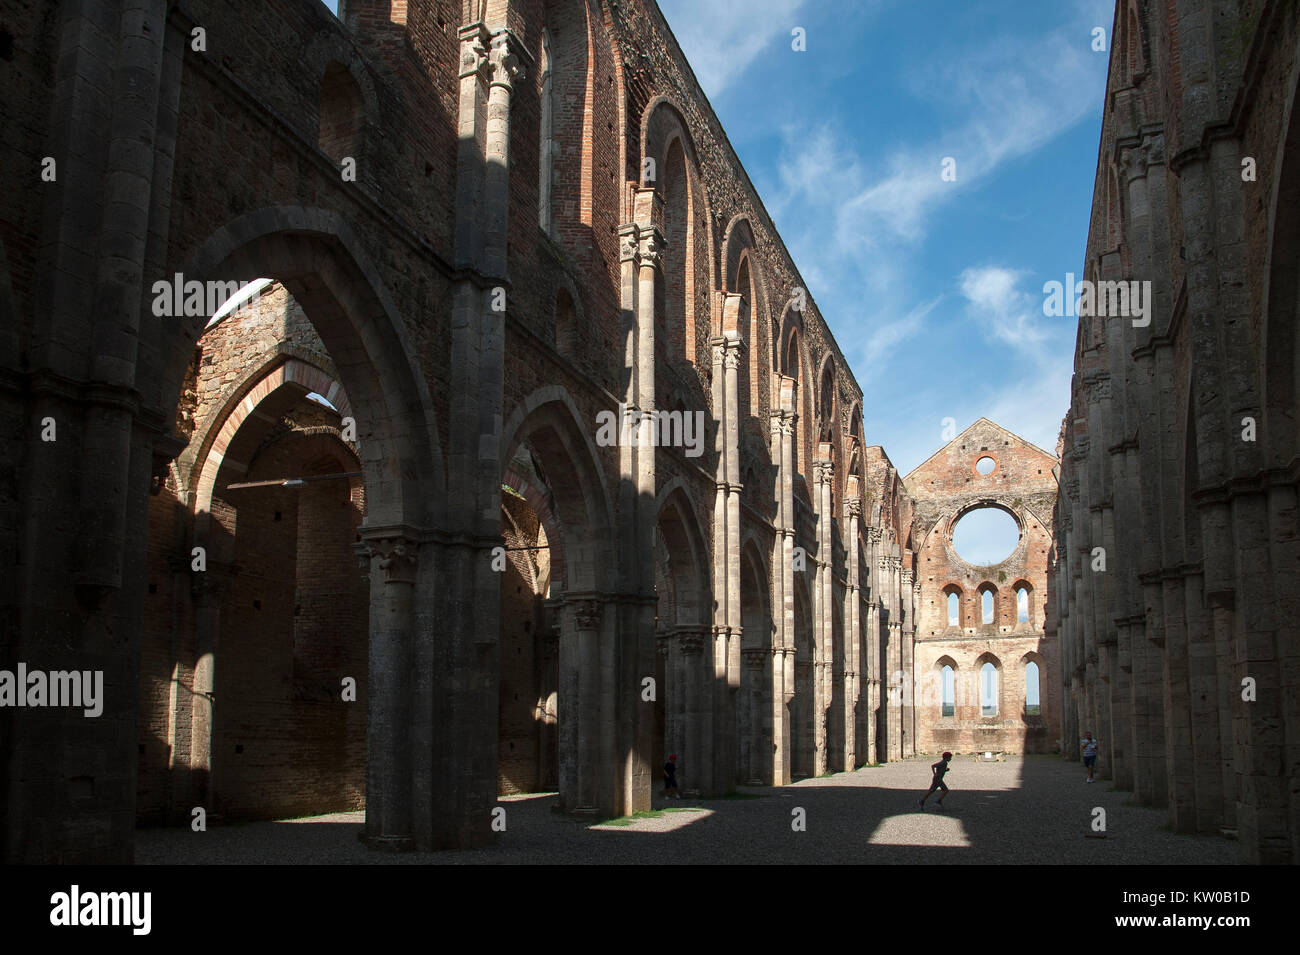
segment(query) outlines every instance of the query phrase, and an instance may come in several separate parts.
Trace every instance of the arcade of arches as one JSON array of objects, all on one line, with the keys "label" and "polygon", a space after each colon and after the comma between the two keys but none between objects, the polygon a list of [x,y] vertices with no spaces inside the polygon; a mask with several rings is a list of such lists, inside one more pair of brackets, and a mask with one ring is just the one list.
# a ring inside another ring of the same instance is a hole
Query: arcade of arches
[{"label": "arcade of arches", "polygon": [[[1,450],[4,628],[0,665],[104,672],[103,718],[59,708],[0,708],[1,857],[10,862],[130,862],[136,825],[188,823],[193,806],[228,821],[363,808],[369,846],[427,851],[492,843],[492,811],[501,793],[551,792],[565,813],[614,816],[649,808],[666,754],[677,753],[682,788],[708,797],[940,750],[1072,753],[1081,718],[1125,720],[1103,614],[1086,608],[1128,592],[1080,576],[1079,549],[1141,526],[1104,477],[1131,453],[1126,480],[1148,480],[1135,428],[1094,429],[1124,403],[1093,386],[1107,359],[1084,334],[1063,461],[982,418],[906,478],[866,436],[862,391],[656,6],[598,0],[340,0],[337,19],[316,0],[65,5],[58,17],[0,0],[7,28],[24,37],[0,69],[23,72],[5,170],[19,183],[53,150],[58,181],[0,198],[0,416],[17,439]],[[1284,439],[1267,490],[1184,498],[1218,520],[1176,539],[1190,550],[1142,567],[1150,618],[1127,604],[1117,654],[1146,676],[1132,726],[1150,726],[1162,658],[1154,632],[1197,636],[1172,587],[1215,622],[1209,639],[1267,654],[1232,606],[1234,571],[1188,563],[1268,514],[1295,517]],[[1294,845],[1295,803],[1266,766],[1224,769],[1213,809],[1195,789],[1197,829],[1235,815],[1274,856]],[[1020,542],[1000,565],[969,565],[952,548],[952,526],[980,505],[1012,516]],[[1181,725],[1167,707],[1171,789],[1154,784],[1156,752],[1145,752],[1144,799],[1169,798],[1183,820]],[[1209,469],[1211,423],[1196,405],[1224,395],[1206,382],[1185,423],[1189,463]],[[1280,358],[1261,406],[1280,416],[1294,404]],[[188,290],[257,282],[255,295],[227,307]],[[1294,748],[1292,726],[1261,705],[1256,726]],[[1147,349],[1186,374],[1176,328]],[[1293,308],[1295,286],[1282,265],[1274,309]],[[1255,557],[1276,569],[1295,554],[1255,542]],[[1120,269],[1125,253],[1093,246],[1102,270]],[[602,438],[600,415],[617,416],[617,441]],[[1151,244],[1150,221],[1121,223]]]}]

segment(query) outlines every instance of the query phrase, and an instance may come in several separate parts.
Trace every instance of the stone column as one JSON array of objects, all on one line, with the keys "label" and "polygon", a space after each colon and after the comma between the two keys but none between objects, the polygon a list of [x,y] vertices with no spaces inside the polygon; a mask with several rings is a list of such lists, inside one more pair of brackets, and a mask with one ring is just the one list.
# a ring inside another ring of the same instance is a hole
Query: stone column
[{"label": "stone column", "polygon": [[575,595],[566,600],[562,618],[560,642],[560,805],[565,812],[596,814],[601,810],[599,794],[601,715],[601,670],[599,648],[603,605],[591,595]]},{"label": "stone column", "polygon": [[509,289],[509,170],[510,114],[513,84],[523,77],[526,52],[508,29],[475,22],[460,27],[455,204],[447,455],[447,497],[463,506],[448,509],[448,538],[426,548],[430,569],[442,587],[419,589],[413,664],[416,681],[411,689],[414,840],[418,848],[466,848],[494,841],[490,815],[497,797],[500,577],[491,570],[491,548],[500,544],[500,497],[505,317],[498,302]]},{"label": "stone column", "polygon": [[371,582],[367,749],[367,785],[365,839],[373,848],[406,849],[413,847],[411,744],[414,619],[412,612],[417,563],[417,544],[403,536],[370,537],[362,533],[372,561]]},{"label": "stone column", "polygon": [[713,767],[711,739],[708,728],[712,715],[711,702],[704,686],[706,668],[705,649],[711,642],[709,632],[704,630],[689,630],[681,632],[679,639],[685,679],[684,694],[684,744],[679,755],[680,776],[679,780],[683,792],[699,793],[708,782]]},{"label": "stone column", "polygon": [[817,510],[817,546],[816,573],[813,590],[814,627],[813,694],[814,751],[813,774],[819,777],[828,771],[827,729],[828,711],[833,692],[832,547],[831,541],[833,464],[830,444],[823,442],[818,444],[818,458],[814,463],[814,503]]},{"label": "stone column", "polygon": [[770,647],[742,649],[742,666],[749,672],[745,682],[749,689],[748,698],[744,700],[746,724],[750,733],[741,741],[740,778],[745,785],[770,785],[772,777],[773,732],[772,727],[772,709],[765,704],[765,683],[772,673],[771,661],[774,655]]},{"label": "stone column", "polygon": [[779,379],[778,408],[772,412],[773,456],[777,458],[776,494],[777,500],[776,535],[773,558],[773,593],[772,608],[774,623],[772,667],[773,785],[789,785],[792,766],[790,705],[794,695],[794,572],[793,450],[797,417],[794,411],[795,380],[781,375]]},{"label": "stone column", "polygon": [[[194,640],[190,686],[178,685],[173,688],[173,796],[173,817],[176,822],[187,822],[192,808],[200,805],[214,815],[218,810],[213,775],[213,737],[216,715],[216,656],[220,641],[222,606],[237,570],[232,564],[221,568],[210,562],[205,572],[191,574],[190,588],[194,609]],[[185,723],[189,731],[182,735],[181,730]]]},{"label": "stone column", "polygon": [[[559,687],[559,665],[561,625],[556,621],[543,629],[539,636],[541,647],[538,666],[539,670],[538,682],[542,724],[538,737],[538,781],[540,789],[547,790],[559,787],[559,770],[556,760],[559,725],[558,703]],[[548,613],[558,615],[563,605],[551,607],[548,601]]]},{"label": "stone column", "polygon": [[903,746],[904,757],[916,755],[917,749],[916,705],[916,685],[914,659],[915,628],[914,622],[915,597],[912,568],[903,566],[900,557],[899,583],[902,608],[901,634],[902,706],[902,723],[904,727]]},{"label": "stone column", "polygon": [[733,787],[737,772],[735,753],[736,727],[736,696],[739,686],[740,651],[742,631],[740,582],[740,420],[738,379],[746,349],[741,318],[745,312],[745,300],[733,292],[724,298],[722,335],[712,340],[714,416],[717,422],[716,450],[719,456],[715,481],[714,540],[712,683],[714,764],[705,792],[724,793]]},{"label": "stone column", "polygon": [[845,502],[845,515],[847,530],[846,583],[844,599],[844,747],[842,769],[850,772],[856,767],[858,755],[858,715],[861,704],[862,666],[859,652],[861,641],[859,612],[860,602],[858,583],[859,553],[859,528],[862,506],[858,479],[855,474],[846,481]]},{"label": "stone column", "polygon": [[870,602],[868,606],[866,645],[868,684],[868,719],[867,758],[869,763],[878,765],[883,754],[878,745],[880,737],[879,712],[881,704],[881,659],[879,602],[880,598],[880,574],[877,554],[880,546],[882,534],[879,526],[868,526],[867,531],[867,550],[866,557],[868,572]]}]

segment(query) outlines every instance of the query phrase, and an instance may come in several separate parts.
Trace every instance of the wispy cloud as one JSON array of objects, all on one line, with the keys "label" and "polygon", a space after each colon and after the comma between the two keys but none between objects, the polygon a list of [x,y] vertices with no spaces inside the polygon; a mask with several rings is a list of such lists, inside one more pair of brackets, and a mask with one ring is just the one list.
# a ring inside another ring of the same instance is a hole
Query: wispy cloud
[{"label": "wispy cloud", "polygon": [[1008,365],[1006,375],[989,376],[993,386],[983,398],[987,417],[1050,452],[1054,450],[1061,421],[1068,407],[1073,364],[1072,337],[1070,327],[1042,316],[1041,298],[1019,284],[1028,272],[996,266],[964,269],[960,279],[961,290],[968,303],[967,314],[996,340],[1012,346],[1018,359]]},{"label": "wispy cloud", "polygon": [[789,38],[793,28],[799,25],[797,15],[805,0],[718,0],[702,4],[695,0],[663,0],[660,6],[706,95],[713,100],[741,76],[759,54],[779,36]]},{"label": "wispy cloud", "polygon": [[877,325],[863,346],[862,353],[863,367],[873,367],[877,361],[886,357],[889,351],[903,342],[915,336],[922,328],[926,318],[942,300],[942,295],[911,309],[901,320]]},{"label": "wispy cloud", "polygon": [[1040,299],[1017,286],[1027,272],[995,266],[967,268],[962,272],[959,283],[961,291],[967,302],[967,314],[994,339],[1025,351],[1035,351],[1038,344],[1046,339],[1047,332]]}]

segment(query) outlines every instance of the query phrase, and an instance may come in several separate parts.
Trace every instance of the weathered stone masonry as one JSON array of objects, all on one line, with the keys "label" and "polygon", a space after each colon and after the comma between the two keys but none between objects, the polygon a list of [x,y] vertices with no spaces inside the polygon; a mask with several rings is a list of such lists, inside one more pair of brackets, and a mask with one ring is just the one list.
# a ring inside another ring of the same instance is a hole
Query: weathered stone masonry
[{"label": "weathered stone masonry", "polygon": [[1046,631],[1060,640],[1066,742],[1090,729],[1102,739],[1100,771],[1146,805],[1164,806],[1176,831],[1235,834],[1245,862],[1295,862],[1300,841],[1300,700],[1297,696],[1297,465],[1296,392],[1300,129],[1294,109],[1300,72],[1300,8],[1285,2],[1218,3],[1123,0],[1117,5],[1085,279],[1150,281],[1154,299],[1148,325],[1117,314],[1080,319],[1071,408],[1066,423]]},{"label": "weathered stone masonry", "polygon": [[[914,745],[890,726],[887,678],[912,610],[898,476],[863,439],[861,393],[811,297],[800,311],[802,280],[654,5],[343,1],[337,21],[314,0],[241,5],[154,2],[19,4],[0,3],[14,55],[0,63],[12,118],[2,155],[13,189],[0,202],[3,411],[4,664],[104,669],[107,700],[102,719],[34,709],[0,711],[1,853],[7,861],[130,861],[136,822],[185,821],[195,805],[230,819],[365,805],[367,842],[377,847],[434,849],[489,843],[497,792],[555,786],[566,811],[616,814],[647,808],[664,752],[679,753],[684,787],[708,793],[855,766]],[[180,273],[186,281],[273,280],[265,297],[205,331],[209,318],[155,315],[152,285]],[[645,427],[633,443],[597,444],[596,415],[622,406],[644,419],[655,409],[705,414],[702,454],[653,444]],[[343,677],[357,678],[357,702],[342,701]],[[55,180],[39,179],[44,156],[56,158]],[[659,676],[656,700],[641,698],[647,676]],[[56,423],[56,441],[39,440],[45,418]]]}]

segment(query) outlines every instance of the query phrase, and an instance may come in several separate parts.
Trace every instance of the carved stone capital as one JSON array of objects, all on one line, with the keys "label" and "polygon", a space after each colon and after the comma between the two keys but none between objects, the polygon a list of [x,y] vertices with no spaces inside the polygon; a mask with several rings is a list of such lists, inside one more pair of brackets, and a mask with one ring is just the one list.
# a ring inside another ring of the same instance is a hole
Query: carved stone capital
[{"label": "carved stone capital", "polygon": [[492,37],[489,58],[491,69],[491,85],[495,87],[504,87],[507,91],[511,90],[516,79],[523,79],[525,72],[518,56],[512,48],[514,44],[513,36],[506,30]]},{"label": "carved stone capital", "polygon": [[482,24],[473,24],[462,28],[459,34],[460,44],[460,70],[459,75],[462,79],[482,72],[485,79],[489,60],[489,37]]},{"label": "carved stone capital", "polygon": [[603,606],[599,601],[592,599],[581,599],[573,601],[573,607],[575,619],[575,624],[578,630],[596,630],[600,628]]},{"label": "carved stone capital", "polygon": [[1145,162],[1146,166],[1157,165],[1163,165],[1165,161],[1165,143],[1163,131],[1144,137],[1142,147],[1145,152]]},{"label": "carved stone capital", "polygon": [[702,655],[706,642],[705,633],[697,631],[687,631],[680,634],[678,638],[681,652],[686,655],[697,656]]},{"label": "carved stone capital", "polygon": [[634,224],[622,226],[620,232],[620,262],[628,262],[637,263],[639,259],[639,228]]},{"label": "carved stone capital", "polygon": [[365,543],[372,557],[377,558],[380,570],[384,572],[386,583],[415,583],[418,544],[405,537],[393,536],[366,539]]},{"label": "carved stone capital", "polygon": [[641,266],[657,269],[661,266],[662,255],[667,243],[657,229],[650,229],[640,235],[638,251]]}]

